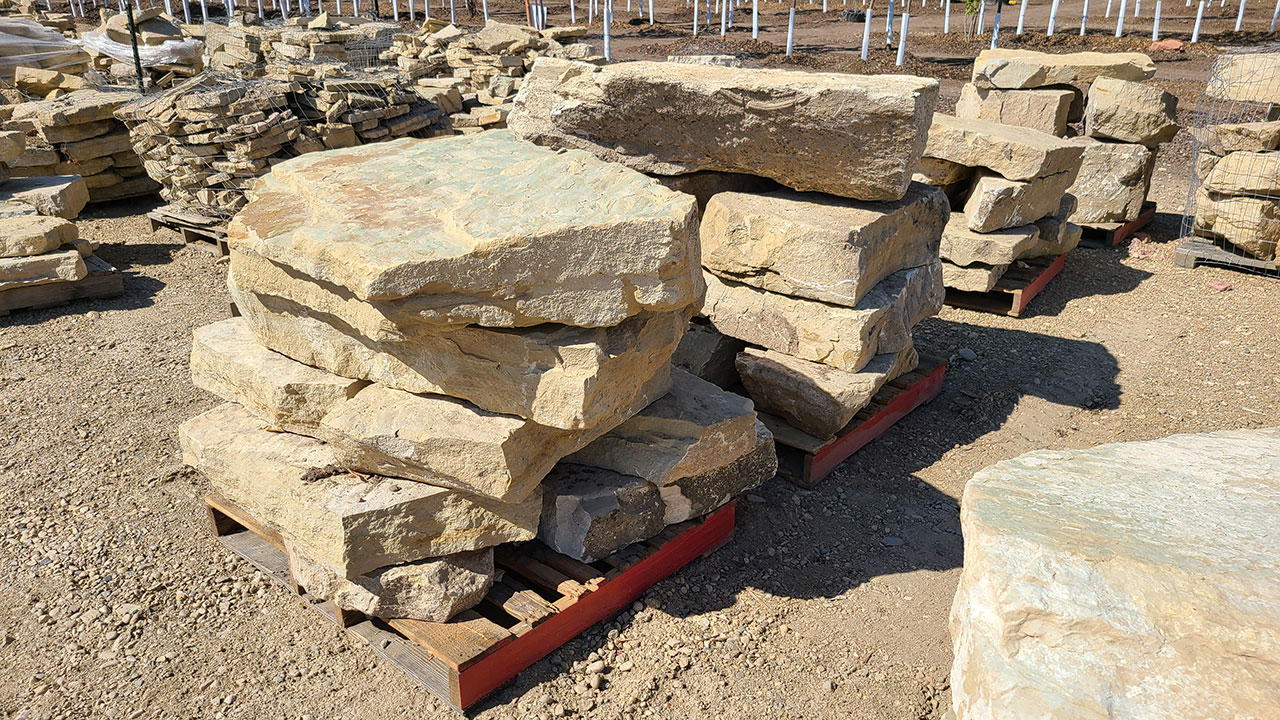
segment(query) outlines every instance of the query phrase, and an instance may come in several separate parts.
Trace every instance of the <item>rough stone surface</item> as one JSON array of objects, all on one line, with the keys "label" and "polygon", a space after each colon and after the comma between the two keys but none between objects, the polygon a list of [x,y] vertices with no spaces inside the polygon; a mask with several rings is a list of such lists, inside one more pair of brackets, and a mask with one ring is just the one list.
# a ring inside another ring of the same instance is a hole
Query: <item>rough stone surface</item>
[{"label": "rough stone surface", "polygon": [[875,355],[903,350],[911,345],[911,327],[940,310],[943,294],[940,260],[926,265],[898,272],[882,281],[853,308],[828,304],[766,292],[750,286],[722,281],[708,274],[708,293],[704,314],[721,333],[762,347],[850,372],[860,371]]},{"label": "rough stone surface", "polygon": [[969,292],[988,292],[994,288],[1011,264],[990,265],[982,263],[974,263],[964,267],[943,261],[942,270],[943,285],[950,289]]},{"label": "rough stone surface", "polygon": [[1066,194],[1063,198],[1055,215],[1036,221],[1035,225],[1039,231],[1037,242],[1020,257],[1027,258],[1062,255],[1078,247],[1082,234],[1082,227],[1067,220],[1077,209],[1077,200],[1072,194]]},{"label": "rough stone surface", "polygon": [[1105,138],[1155,147],[1172,139],[1179,129],[1176,119],[1177,97],[1171,93],[1140,83],[1101,77],[1090,86],[1085,117],[1085,134],[1092,137]]},{"label": "rough stone surface", "polygon": [[60,218],[37,215],[19,215],[0,219],[0,257],[14,257],[38,255],[50,252],[62,245],[75,242],[79,236],[75,224]]},{"label": "rough stone surface", "polygon": [[492,584],[494,577],[494,556],[491,548],[426,559],[380,569],[351,579],[345,578],[323,565],[307,558],[305,549],[289,545],[289,568],[294,581],[312,596],[331,601],[340,608],[384,619],[411,619],[432,622],[444,622],[458,613],[479,604]]},{"label": "rough stone surface", "polygon": [[981,173],[976,180],[972,191],[964,206],[964,214],[969,228],[978,232],[988,232],[1027,224],[1053,214],[1061,201],[1063,196],[1074,183],[1076,174],[1074,170],[1027,181],[1010,180],[995,174]]},{"label": "rough stone surface", "polygon": [[944,230],[940,251],[940,258],[955,265],[964,266],[980,263],[991,265],[1006,265],[1023,256],[1026,251],[1035,246],[1039,236],[1039,228],[1032,224],[981,233],[971,230],[964,212],[951,213],[951,218]]},{"label": "rough stone surface", "polygon": [[663,519],[664,507],[656,485],[640,477],[620,473],[607,469],[566,462],[558,465],[544,480],[542,513],[538,534],[539,540],[556,551],[584,562],[594,562],[631,544],[658,535],[665,526]]},{"label": "rough stone surface", "polygon": [[1076,92],[1072,89],[1049,88],[1022,90],[1003,90],[979,87],[972,83],[967,83],[962,87],[955,114],[960,118],[985,121],[1029,128],[1060,137],[1065,133],[1069,120],[1070,111]]},{"label": "rough stone surface", "polygon": [[1029,180],[1075,170],[1079,166],[1081,151],[1055,136],[1030,129],[979,120],[973,120],[937,113],[930,128],[924,155],[971,167],[983,167],[1012,180]]},{"label": "rough stone surface", "polygon": [[979,87],[1007,89],[1025,89],[1068,84],[1090,84],[1100,77],[1106,77],[1137,82],[1149,79],[1155,75],[1155,65],[1149,57],[1140,53],[1105,53],[1101,52],[1051,53],[1012,49],[982,50],[974,64],[972,82]]},{"label": "rough stone surface", "polygon": [[659,486],[727,464],[747,453],[756,445],[754,426],[756,415],[751,400],[724,390],[685,371],[674,369],[672,373],[672,386],[670,392],[638,413],[632,418],[592,442],[568,458],[569,462],[604,468],[640,477]]},{"label": "rough stone surface", "polygon": [[1215,149],[1218,154],[1239,151],[1264,151],[1280,149],[1280,120],[1272,120],[1243,123],[1227,123],[1210,126],[1207,136],[1207,145]]},{"label": "rough stone surface", "polygon": [[417,482],[351,475],[342,468],[327,444],[304,436],[265,430],[262,422],[237,405],[228,402],[184,423],[179,430],[184,462],[206,476],[215,490],[306,550],[307,556],[348,578],[382,567],[534,538],[542,501],[536,492],[523,503],[504,503]]},{"label": "rough stone surface", "polygon": [[1087,450],[1041,450],[997,464],[977,474],[965,487],[961,509],[965,565],[951,613],[954,660],[951,677],[953,710],[957,719],[1131,720],[1157,718],[1270,718],[1280,712],[1276,659],[1280,654],[1280,540],[1274,525],[1280,513],[1280,428],[1175,436],[1151,441],[1106,445]]},{"label": "rough stone surface", "polygon": [[673,480],[659,488],[664,507],[663,522],[668,525],[703,516],[713,511],[762,484],[777,474],[778,464],[776,448],[773,435],[763,423],[757,420],[755,424],[755,448],[727,465],[710,468],[704,472]]},{"label": "rough stone surface", "polygon": [[32,206],[41,214],[71,220],[76,218],[89,200],[88,188],[79,176],[51,176],[49,177],[37,177],[15,178],[0,187],[0,202],[17,201]]},{"label": "rough stone surface", "polygon": [[1087,137],[1077,137],[1066,141],[1084,148],[1080,169],[1068,192],[1077,198],[1078,207],[1071,219],[1078,224],[1124,222],[1137,218],[1147,195],[1156,156],[1154,151],[1138,144],[1103,142]]},{"label": "rough stone surface", "polygon": [[1255,197],[1220,195],[1206,192],[1202,189],[1196,195],[1193,228],[1195,233],[1223,239],[1257,258],[1270,260],[1277,257],[1277,245],[1280,241],[1280,200]]},{"label": "rough stone surface", "polygon": [[584,328],[547,324],[532,328],[507,329],[414,322],[407,312],[392,313],[345,295],[328,285],[291,273],[246,251],[232,254],[229,288],[237,306],[262,345],[296,360],[349,378],[364,379],[414,393],[438,393],[467,400],[486,410],[523,417],[551,427],[577,429],[616,425],[665,391],[665,370],[688,322],[681,312],[644,313],[626,319],[614,327]]},{"label": "rough stone surface", "polygon": [[546,146],[587,150],[606,160],[619,162],[651,174],[676,175],[702,170],[743,173],[771,178],[790,188],[866,200],[897,200],[906,192],[912,172],[920,156],[938,91],[938,81],[908,76],[860,76],[830,73],[807,73],[656,62],[630,62],[604,66],[541,57],[524,79],[507,124],[516,135]]},{"label": "rough stone surface", "polygon": [[72,249],[33,256],[9,257],[0,257],[0,290],[58,282],[77,281],[87,276],[87,269],[82,258],[77,250]]},{"label": "rough stone surface", "polygon": [[12,119],[16,121],[28,120],[34,122],[37,127],[62,127],[96,122],[114,118],[115,110],[138,97],[136,92],[114,89],[105,91],[97,90],[81,90],[48,100],[20,104],[14,108]]},{"label": "rough stone surface", "polygon": [[224,399],[238,404],[273,427],[290,432],[316,436],[322,417],[349,399],[369,383],[339,376],[298,362],[267,349],[259,343],[243,318],[233,318],[199,328],[194,331],[190,361],[192,380],[195,385]]},{"label": "rough stone surface", "polygon": [[233,250],[247,250],[337,288],[361,301],[393,301],[423,324],[477,324],[495,327],[533,326],[550,321],[586,327],[613,326],[640,312],[680,310],[696,302],[702,288],[698,278],[697,214],[694,200],[626,168],[602,162],[583,152],[559,153],[519,141],[505,131],[427,140],[408,139],[304,155],[279,164],[255,186],[255,198],[229,224],[228,240]]},{"label": "rough stone surface", "polygon": [[25,133],[18,131],[0,131],[0,165],[16,165],[18,158],[22,156],[26,148],[26,138]]},{"label": "rough stone surface", "polygon": [[849,424],[858,411],[867,405],[884,384],[915,368],[919,359],[914,348],[876,356],[858,373],[850,373],[769,350],[748,348],[737,357],[738,370],[749,394],[760,410],[783,418],[793,426],[821,439],[833,437]]},{"label": "rough stone surface", "polygon": [[746,345],[743,341],[723,335],[707,322],[694,320],[683,337],[671,361],[674,366],[722,388],[727,389],[738,382],[735,360],[736,356]]},{"label": "rough stone surface", "polygon": [[902,200],[872,204],[817,194],[786,191],[758,195],[723,193],[711,199],[701,225],[702,262],[705,269],[722,277],[773,292],[852,307],[881,280],[900,269],[926,264],[938,256],[937,243],[949,213],[949,204],[942,190],[915,182]]},{"label": "rough stone surface", "polygon": [[1235,195],[1263,195],[1273,197],[1280,195],[1280,153],[1266,152],[1249,152],[1242,151],[1229,153],[1216,162],[1204,183],[1204,188],[1211,192]]},{"label": "rough stone surface", "polygon": [[1280,59],[1273,52],[1253,53],[1233,53],[1223,53],[1214,61],[1205,90],[1206,95],[1222,100],[1263,105],[1268,104],[1280,104]]}]

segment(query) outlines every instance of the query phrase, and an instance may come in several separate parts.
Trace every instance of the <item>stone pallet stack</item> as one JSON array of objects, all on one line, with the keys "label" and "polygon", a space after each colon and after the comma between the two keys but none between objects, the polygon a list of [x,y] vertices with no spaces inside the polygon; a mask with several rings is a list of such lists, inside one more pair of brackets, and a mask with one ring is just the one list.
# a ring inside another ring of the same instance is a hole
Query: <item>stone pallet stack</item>
[{"label": "stone pallet stack", "polygon": [[[162,8],[147,8],[134,13],[134,19],[140,51],[146,53],[148,48],[156,48],[167,43],[181,42],[184,38],[181,26],[176,19],[164,13]],[[148,81],[148,87],[153,87],[161,80],[166,87],[174,77],[190,77],[203,70],[203,59],[193,54],[191,61],[182,63],[168,63],[142,67]],[[137,73],[131,56],[115,57],[88,47],[87,51],[92,59],[92,66],[117,81],[132,83]],[[104,22],[95,30],[107,39],[120,45],[121,50],[129,49],[132,41],[128,26],[127,13],[103,9]]]},{"label": "stone pallet stack", "polygon": [[[0,33],[4,33],[11,42],[0,44],[0,85],[12,83],[15,69],[20,66],[35,67],[41,69],[57,70],[69,74],[79,74],[88,69],[90,58],[80,47],[64,39],[58,31],[52,30],[34,19],[13,17],[0,17]],[[30,11],[21,14],[34,15]]]},{"label": "stone pallet stack", "polygon": [[[551,147],[580,149],[651,174],[706,199],[700,234],[707,295],[703,316],[680,352],[680,362],[705,379],[732,386],[740,379],[756,406],[770,417],[823,440],[839,434],[882,385],[917,366],[911,327],[939,310],[943,294],[937,249],[949,207],[943,191],[910,181],[923,149],[938,90],[937,81],[905,76],[873,77],[730,68],[714,65],[640,62],[601,66],[540,57],[517,97],[510,124],[516,134]],[[784,189],[765,192],[761,186],[775,183]]]},{"label": "stone pallet stack", "polygon": [[14,107],[9,120],[0,126],[24,131],[29,135],[26,150],[12,165],[13,176],[34,177],[80,175],[87,188],[90,202],[100,202],[154,193],[159,187],[144,171],[142,160],[131,145],[128,130],[114,116],[114,111],[139,97],[132,91],[84,89],[72,92],[54,99],[25,103]]},{"label": "stone pallet stack", "polygon": [[1022,50],[986,50],[976,59],[971,82],[964,86],[956,110],[957,117],[1029,128],[1061,137],[1073,136],[1068,142],[1083,148],[1080,171],[1069,192],[1076,197],[1077,207],[1070,220],[1078,224],[1099,225],[1128,222],[1139,218],[1149,189],[1157,148],[1177,134],[1176,96],[1142,83],[1155,75],[1155,65],[1148,56],[1138,53],[1083,53],[1051,54]]},{"label": "stone pallet stack", "polygon": [[329,16],[327,12],[315,17],[294,17],[281,22],[264,23],[252,13],[238,13],[218,42],[216,48],[211,46],[211,68],[233,70],[244,76],[297,73],[296,65],[317,61],[332,61],[358,67],[366,67],[376,64],[379,54],[391,45],[393,35],[401,29],[398,24],[361,18]]},{"label": "stone pallet stack", "polygon": [[229,401],[181,427],[184,460],[207,475],[216,491],[285,536],[295,576],[308,591],[373,616],[442,621],[479,601],[494,576],[493,546],[538,538],[558,551],[588,562],[659,533],[666,525],[706,514],[775,473],[772,436],[758,422],[750,402],[670,367],[670,359],[702,297],[694,200],[641,175],[578,152],[554,153],[498,131],[474,136],[392,142],[302,156],[276,165],[229,228],[231,295],[242,316],[196,330],[191,363],[195,383]]},{"label": "stone pallet stack", "polygon": [[1082,150],[1060,138],[1032,129],[935,113],[916,180],[945,189],[955,208],[943,231],[940,252],[943,263],[943,283],[950,289],[973,292],[990,292],[1010,266],[1022,259],[1067,253],[1078,244],[1082,230],[1068,219],[1076,208],[1074,196],[1069,192],[1080,168]]}]

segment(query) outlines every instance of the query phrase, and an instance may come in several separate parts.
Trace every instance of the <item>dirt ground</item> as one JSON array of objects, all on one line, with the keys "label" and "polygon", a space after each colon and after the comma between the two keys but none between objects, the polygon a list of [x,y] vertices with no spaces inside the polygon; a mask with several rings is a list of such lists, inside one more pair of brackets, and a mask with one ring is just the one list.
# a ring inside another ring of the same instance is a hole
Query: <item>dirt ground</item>
[{"label": "dirt ground", "polygon": [[[918,328],[917,347],[952,360],[943,394],[845,463],[814,492],[774,479],[741,503],[733,542],[653,588],[633,610],[567,644],[480,706],[481,718],[942,718],[950,702],[948,612],[963,560],[957,505],[967,478],[991,463],[1039,448],[1067,448],[1219,429],[1273,425],[1280,421],[1280,345],[1275,316],[1280,281],[1226,270],[1175,268],[1172,256],[1187,186],[1189,143],[1184,132],[1161,153],[1152,197],[1162,208],[1149,236],[1119,248],[1073,251],[1063,272],[1020,320],[947,308]],[[274,718],[304,720],[450,717],[450,710],[212,541],[198,501],[206,483],[180,468],[176,426],[218,402],[189,383],[186,363],[193,328],[228,316],[223,263],[165,231],[152,235],[144,215],[151,205],[136,202],[91,208],[80,221],[81,233],[104,243],[100,255],[126,273],[125,297],[0,317],[0,718]],[[974,52],[943,39],[913,46],[917,71],[944,76],[944,108],[951,106]],[[1156,82],[1180,95],[1184,111],[1194,106],[1212,51],[1162,58]],[[619,57],[652,57],[689,40],[672,29],[640,30],[615,45]],[[810,48],[861,27],[811,18],[803,3],[804,66],[841,63]],[[584,667],[601,658],[610,669],[600,690],[586,687]],[[777,43],[778,14],[771,3],[766,42]],[[784,64],[767,48],[755,59],[764,66]]]}]

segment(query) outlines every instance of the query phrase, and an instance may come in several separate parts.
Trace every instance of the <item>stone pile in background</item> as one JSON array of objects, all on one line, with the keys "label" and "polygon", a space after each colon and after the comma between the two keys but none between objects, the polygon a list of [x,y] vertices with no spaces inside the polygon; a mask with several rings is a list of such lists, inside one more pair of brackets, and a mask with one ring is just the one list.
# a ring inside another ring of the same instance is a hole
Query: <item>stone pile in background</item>
[{"label": "stone pile in background", "polygon": [[243,77],[308,74],[312,72],[303,69],[310,63],[336,62],[342,65],[363,68],[376,64],[379,54],[391,45],[393,35],[401,29],[398,24],[364,18],[331,16],[326,12],[314,17],[297,17],[264,23],[254,13],[244,12],[236,15],[223,33],[209,40],[210,68],[230,70]]},{"label": "stone pile in background", "polygon": [[[203,54],[194,51],[185,53],[169,62],[151,64],[150,55],[164,51],[162,46],[183,42],[184,38],[182,27],[176,19],[164,13],[162,8],[148,8],[135,12],[134,19],[147,87],[167,87],[177,78],[192,77],[204,68]],[[104,22],[93,32],[115,44],[109,54],[96,47],[98,43],[86,41],[86,50],[92,59],[92,66],[114,81],[129,84],[135,83],[136,71],[132,56],[127,14],[104,8],[102,12]]]},{"label": "stone pile in background", "polygon": [[935,114],[928,135],[928,143],[914,178],[944,189],[954,209],[942,234],[940,253],[943,263],[943,283],[951,289],[974,292],[989,292],[1012,264],[1027,258],[1066,254],[1080,242],[1081,228],[1069,221],[1077,203],[1070,191],[1080,169],[1082,149],[1060,138],[1029,128]]},{"label": "stone pile in background", "polygon": [[[39,69],[54,70],[73,75],[81,74],[89,68],[90,58],[80,47],[63,36],[61,29],[51,28],[33,18],[0,17],[0,31],[10,42],[0,43],[0,85],[12,84],[16,67],[29,67]],[[10,98],[11,89],[0,88],[0,102],[17,102],[21,99]],[[34,7],[28,3],[28,11],[19,14],[33,15]],[[68,19],[66,30],[72,26]]]}]

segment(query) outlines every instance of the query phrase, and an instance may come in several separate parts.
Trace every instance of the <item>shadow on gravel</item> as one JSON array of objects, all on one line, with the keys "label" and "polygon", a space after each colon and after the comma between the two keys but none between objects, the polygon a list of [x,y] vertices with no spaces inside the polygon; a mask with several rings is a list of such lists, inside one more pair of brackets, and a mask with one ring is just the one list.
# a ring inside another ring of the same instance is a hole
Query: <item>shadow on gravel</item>
[{"label": "shadow on gravel", "polygon": [[78,219],[120,218],[143,215],[165,203],[158,195],[149,195],[141,197],[93,204],[87,206],[81,213]]},{"label": "shadow on gravel", "polygon": [[1122,263],[1129,251],[1124,245],[1116,247],[1094,249],[1080,248],[1068,254],[1062,273],[1050,282],[1041,293],[1034,298],[1024,313],[1022,317],[1053,316],[1060,314],[1071,301],[1081,298],[1108,295],[1123,295],[1134,290],[1154,274]]}]

